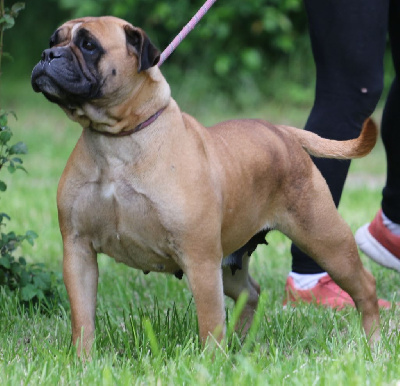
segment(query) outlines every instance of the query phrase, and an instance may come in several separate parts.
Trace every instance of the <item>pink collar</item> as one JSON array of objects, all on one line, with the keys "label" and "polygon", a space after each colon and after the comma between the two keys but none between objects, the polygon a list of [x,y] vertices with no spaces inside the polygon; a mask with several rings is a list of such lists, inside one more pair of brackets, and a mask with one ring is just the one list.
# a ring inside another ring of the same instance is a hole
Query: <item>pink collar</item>
[{"label": "pink collar", "polygon": [[126,131],[121,131],[117,133],[113,133],[102,131],[97,130],[90,127],[91,130],[99,134],[100,134],[111,137],[119,137],[128,136],[141,130],[145,128],[155,121],[162,113],[166,108],[167,107],[164,107],[159,110],[153,115],[145,121],[141,123],[134,128]]}]

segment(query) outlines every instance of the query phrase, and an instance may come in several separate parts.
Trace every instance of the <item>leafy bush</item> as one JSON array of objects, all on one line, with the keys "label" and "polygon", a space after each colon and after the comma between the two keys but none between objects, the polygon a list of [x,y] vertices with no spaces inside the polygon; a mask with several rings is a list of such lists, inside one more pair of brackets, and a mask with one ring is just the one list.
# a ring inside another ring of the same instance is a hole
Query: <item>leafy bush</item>
[{"label": "leafy bush", "polygon": [[[255,0],[231,0],[227,2],[216,2],[189,37],[183,41],[170,64],[177,65],[181,68],[196,66],[207,73],[223,83],[238,86],[231,80],[243,77],[256,77],[262,68],[283,58],[299,49],[299,42],[306,33],[307,24],[302,0],[269,0],[265,1]],[[172,2],[156,0],[122,0],[117,2],[92,0],[57,0],[58,5],[71,12],[73,17],[90,15],[97,16],[109,14],[123,18],[145,29],[160,49],[164,49],[204,2],[204,0],[190,1],[179,0]]]},{"label": "leafy bush", "polygon": [[[313,88],[312,83],[315,76],[307,31],[307,21],[302,0],[231,0],[227,1],[217,1],[196,27],[180,45],[162,67],[163,72],[173,87],[174,93],[182,87],[190,89],[190,98],[196,98],[193,102],[215,100],[218,95],[241,106],[252,105],[256,101],[267,98],[281,99],[286,104],[289,96],[282,88],[290,92],[293,85],[299,89]],[[35,7],[34,2],[27,2],[28,12],[21,15],[21,22],[7,38],[8,47],[18,61],[6,62],[8,74],[13,77],[28,77],[34,65],[40,58],[41,52],[47,47],[50,36],[57,27],[68,19],[85,16],[113,15],[125,19],[135,25],[144,28],[156,46],[163,51],[201,6],[205,0],[188,1],[184,0],[167,1],[163,0],[40,0],[41,7]]]},{"label": "leafy bush", "polygon": [[[14,231],[4,232],[3,231],[7,224],[6,222],[11,220],[10,216],[4,212],[0,212],[0,285],[7,291],[19,290],[19,296],[21,301],[26,301],[43,302],[48,306],[51,301],[58,300],[58,296],[57,283],[61,280],[54,273],[46,270],[42,264],[33,264],[28,266],[23,256],[16,259],[15,255],[23,242],[25,241],[32,245],[37,237],[36,233],[32,231],[28,231],[22,235],[18,235]],[[27,153],[27,146],[22,142],[18,142],[12,145],[9,143],[13,135],[11,128],[8,125],[8,119],[11,114],[16,118],[15,114],[0,109],[0,171],[7,170],[12,174],[18,170],[25,171],[21,157],[22,155]],[[1,59],[3,52],[3,31],[10,28],[15,24],[15,18],[24,7],[24,3],[16,3],[10,9],[4,8],[3,0],[0,0],[0,70],[1,68]],[[0,179],[0,192],[4,192],[8,189],[6,183]]]},{"label": "leafy bush", "polygon": [[[26,261],[22,256],[16,259],[15,255],[23,242],[28,242],[31,246],[38,236],[35,232],[30,230],[22,235],[17,234],[13,231],[3,232],[3,230],[11,219],[7,213],[0,212],[0,286],[6,288],[7,291],[19,291],[20,300],[25,301],[43,301],[48,304],[50,299],[51,301],[58,300],[58,292],[56,286],[61,280],[55,273],[45,270],[44,264],[37,264],[27,265]],[[22,142],[18,142],[12,145],[9,144],[12,137],[12,132],[8,124],[8,113],[0,109],[0,171],[7,169],[9,173],[13,173],[17,170],[25,170],[22,164],[23,162],[20,156],[27,153],[27,146]],[[0,180],[0,192],[6,191],[7,187],[5,181]]]}]

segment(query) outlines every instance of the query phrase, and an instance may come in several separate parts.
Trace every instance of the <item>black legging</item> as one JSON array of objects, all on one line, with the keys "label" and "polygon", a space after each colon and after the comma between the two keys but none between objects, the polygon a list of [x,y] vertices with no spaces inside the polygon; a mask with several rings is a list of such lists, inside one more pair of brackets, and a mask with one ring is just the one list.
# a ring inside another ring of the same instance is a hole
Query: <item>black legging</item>
[{"label": "black legging", "polygon": [[[345,140],[357,137],[364,121],[374,110],[381,94],[383,86],[383,59],[388,29],[392,44],[393,57],[397,74],[400,69],[400,0],[304,0],[309,22],[310,35],[317,75],[315,102],[305,128],[326,138]],[[382,122],[382,136],[388,157],[388,175],[386,187],[384,188],[382,206],[385,213],[392,221],[400,223],[400,93],[397,76],[391,89],[385,109]],[[316,165],[326,180],[331,191],[335,204],[339,203],[350,162],[326,159],[313,159]],[[312,259],[299,250],[296,246],[292,244],[292,271],[299,273],[319,273],[324,271]]]},{"label": "black legging", "polygon": [[387,217],[396,223],[400,224],[400,123],[400,24],[400,0],[392,1],[390,5],[389,30],[389,34],[391,42],[392,54],[396,75],[388,96],[382,118],[381,131],[382,140],[385,147],[387,160],[387,180],[385,188],[383,189],[382,208]]}]

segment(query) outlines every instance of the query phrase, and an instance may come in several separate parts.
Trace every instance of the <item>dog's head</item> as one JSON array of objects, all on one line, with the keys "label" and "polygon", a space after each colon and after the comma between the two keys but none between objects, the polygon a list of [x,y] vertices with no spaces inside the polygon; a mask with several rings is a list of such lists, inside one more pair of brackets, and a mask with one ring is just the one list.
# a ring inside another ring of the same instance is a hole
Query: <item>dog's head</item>
[{"label": "dog's head", "polygon": [[52,102],[59,104],[74,119],[74,112],[89,103],[97,107],[119,105],[140,86],[146,76],[147,71],[158,63],[160,54],[143,30],[134,26],[123,20],[112,17],[88,17],[69,21],[55,31],[50,40],[50,48],[43,51],[41,60],[33,69],[31,80],[33,89],[37,92],[41,92]]}]

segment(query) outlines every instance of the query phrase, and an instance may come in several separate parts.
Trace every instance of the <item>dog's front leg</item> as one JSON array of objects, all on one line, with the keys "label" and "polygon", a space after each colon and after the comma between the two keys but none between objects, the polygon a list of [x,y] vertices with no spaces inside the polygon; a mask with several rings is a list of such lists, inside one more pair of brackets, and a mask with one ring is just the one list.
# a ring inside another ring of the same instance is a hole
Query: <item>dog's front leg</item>
[{"label": "dog's front leg", "polygon": [[222,276],[221,261],[198,260],[194,262],[193,258],[185,270],[191,290],[193,294],[196,306],[199,326],[199,332],[201,340],[204,345],[208,342],[212,343],[214,339],[218,342],[223,339],[225,332],[225,315]]},{"label": "dog's front leg", "polygon": [[96,298],[97,294],[98,274],[97,256],[90,243],[86,241],[76,239],[72,240],[67,239],[64,243],[64,251],[63,270],[64,282],[68,293],[71,309],[72,335],[72,343],[77,346],[78,355],[82,356],[82,348],[88,356],[94,339]]}]

